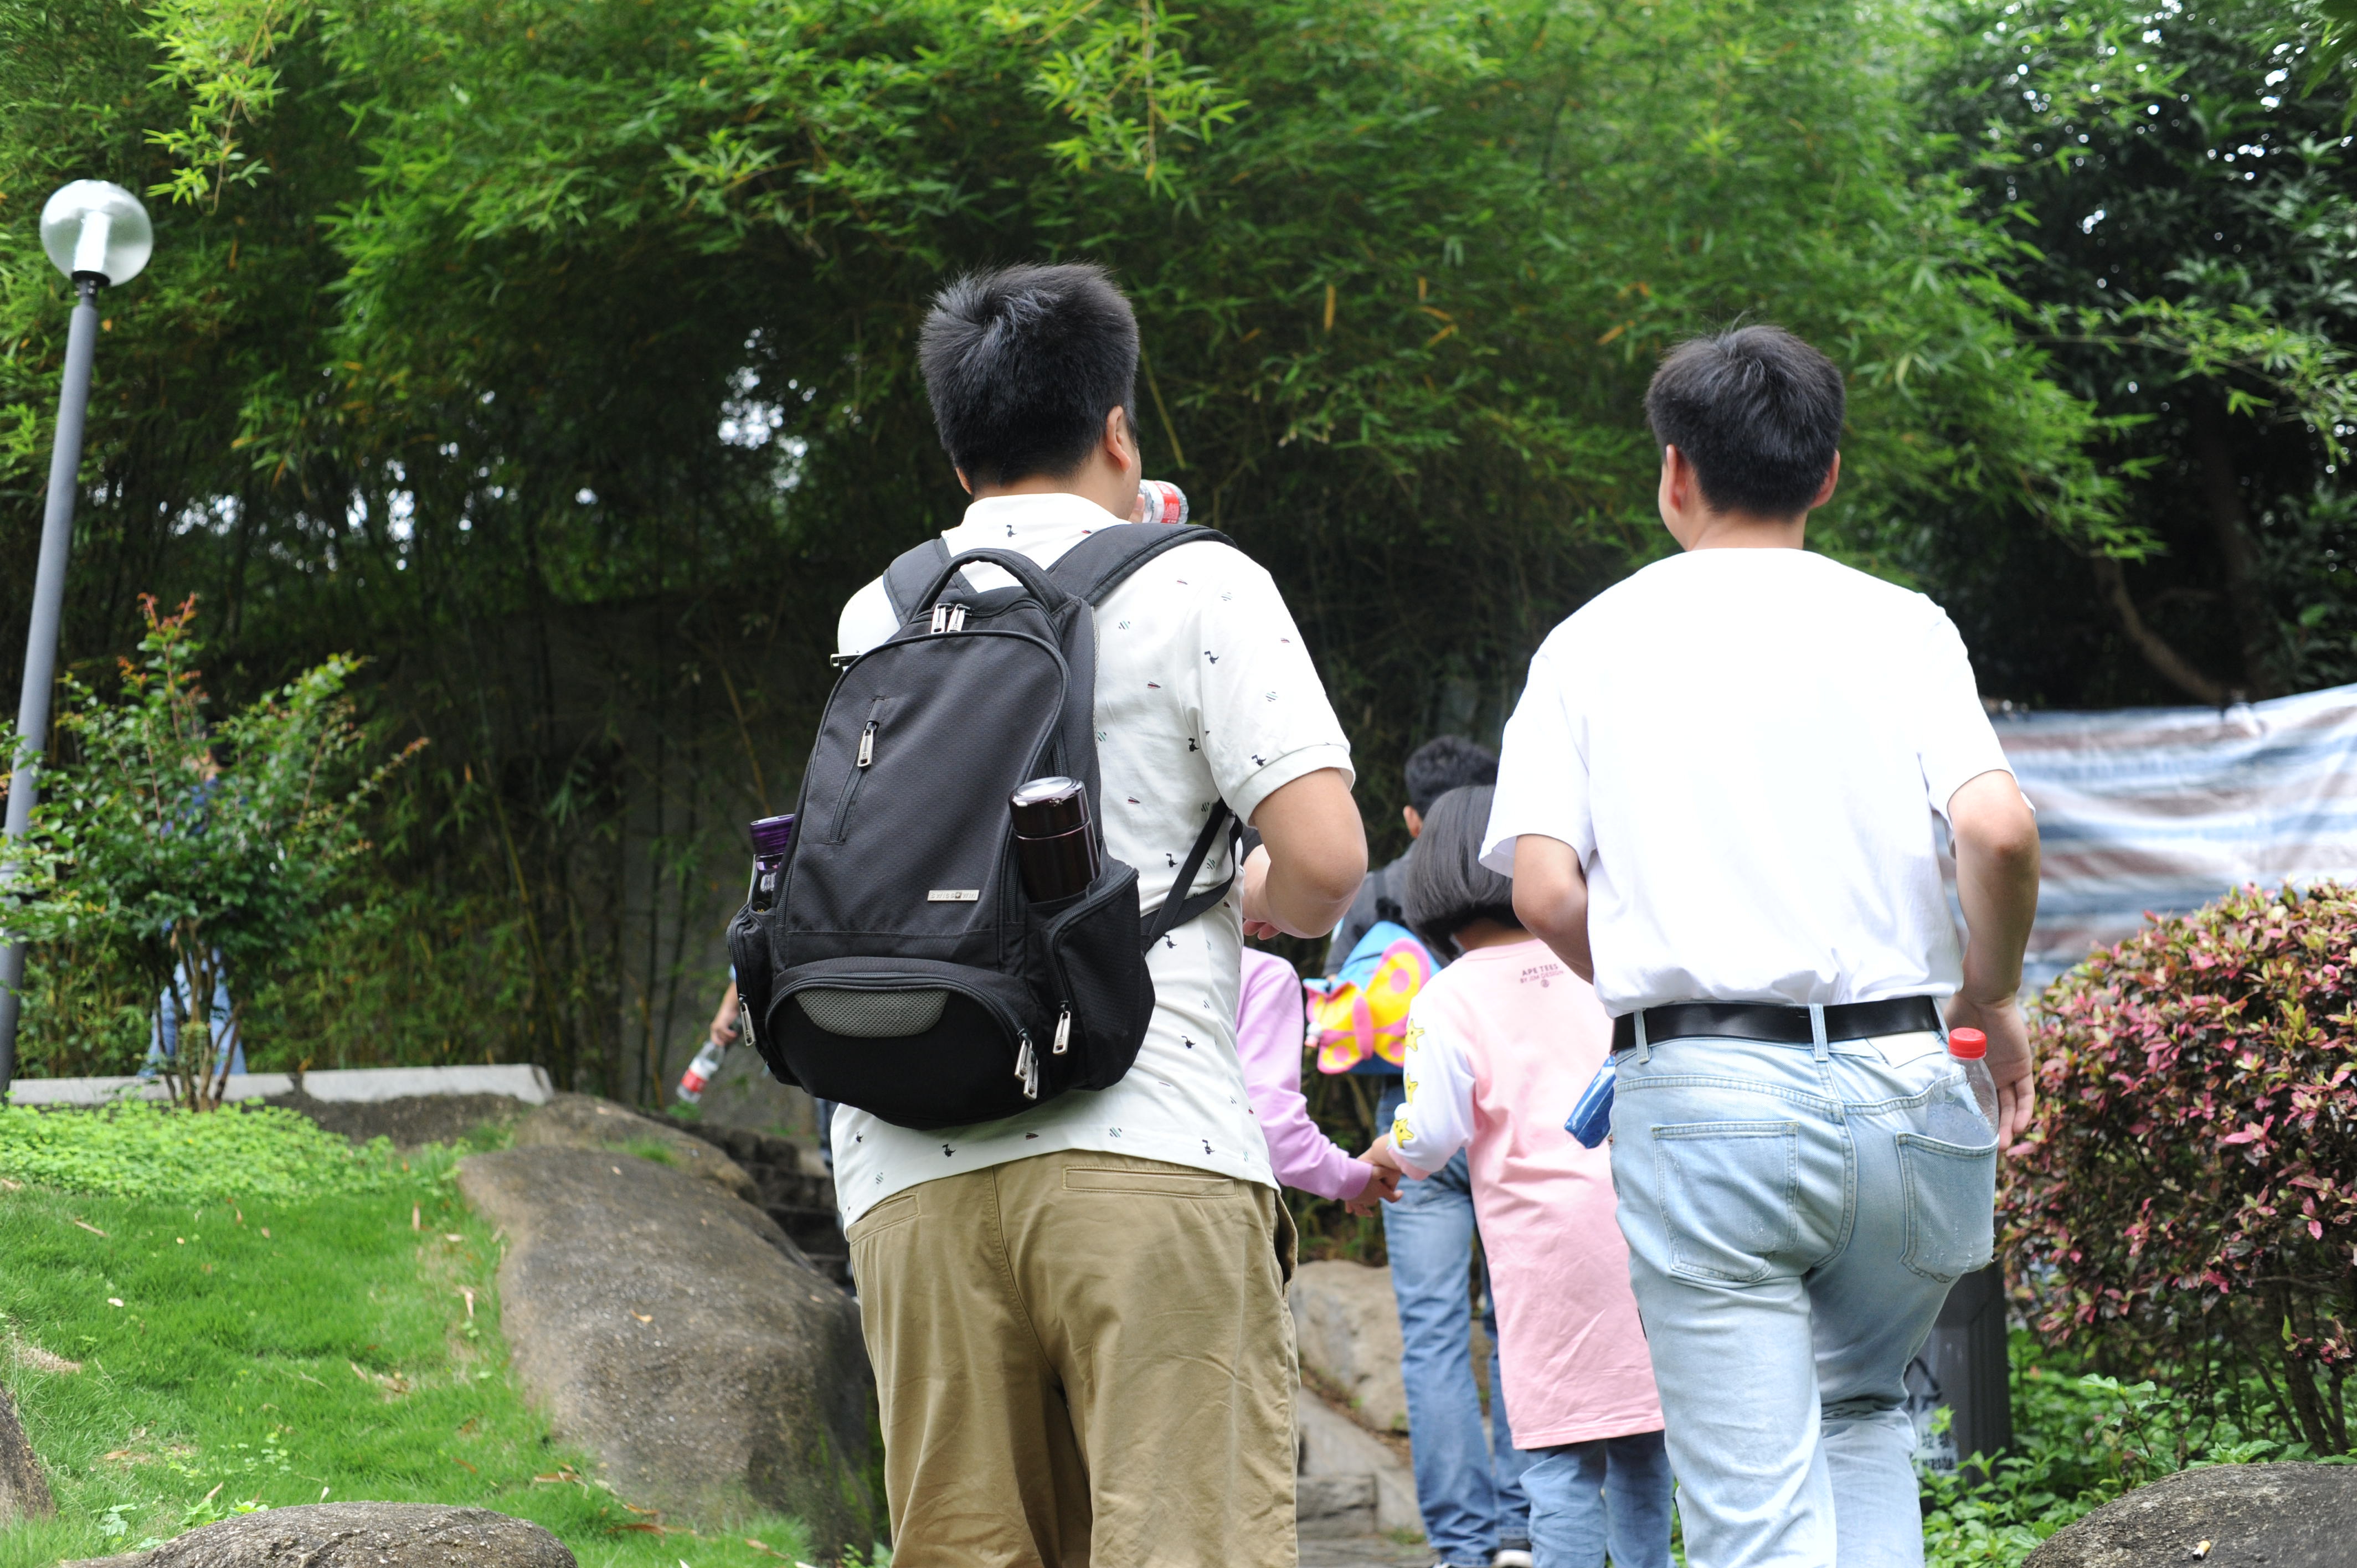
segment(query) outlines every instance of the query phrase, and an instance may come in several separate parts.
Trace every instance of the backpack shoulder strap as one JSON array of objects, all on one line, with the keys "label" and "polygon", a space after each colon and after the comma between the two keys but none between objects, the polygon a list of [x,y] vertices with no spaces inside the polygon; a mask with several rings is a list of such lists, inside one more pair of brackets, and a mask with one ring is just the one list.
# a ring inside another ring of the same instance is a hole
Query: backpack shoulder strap
[{"label": "backpack shoulder strap", "polygon": [[897,621],[905,624],[922,604],[923,596],[950,563],[950,552],[944,540],[938,534],[900,554],[892,562],[882,579],[887,596]]},{"label": "backpack shoulder strap", "polygon": [[1170,549],[1188,543],[1205,541],[1232,543],[1225,534],[1207,527],[1127,522],[1096,530],[1060,556],[1049,571],[1049,577],[1067,592],[1095,606],[1144,564]]},{"label": "backpack shoulder strap", "polygon": [[1234,872],[1215,886],[1186,898],[1179,895],[1192,884],[1224,831],[1232,839],[1241,839],[1242,826],[1233,821],[1231,810],[1223,800],[1215,802],[1205,826],[1175,875],[1171,893],[1148,918],[1141,938],[1141,950],[1150,951],[1155,944],[1168,933],[1208,912],[1224,899],[1236,880]]}]

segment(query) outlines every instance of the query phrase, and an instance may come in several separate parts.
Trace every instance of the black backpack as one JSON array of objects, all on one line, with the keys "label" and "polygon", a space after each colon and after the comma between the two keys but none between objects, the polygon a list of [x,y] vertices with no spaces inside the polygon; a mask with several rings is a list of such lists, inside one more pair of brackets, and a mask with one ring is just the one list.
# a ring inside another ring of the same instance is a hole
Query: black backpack
[{"label": "black backpack", "polygon": [[[1134,1064],[1155,1009],[1144,953],[1168,932],[1221,903],[1233,881],[1184,898],[1232,817],[1218,802],[1177,874],[1174,896],[1148,918],[1139,912],[1136,869],[1102,854],[1103,808],[1093,725],[1095,605],[1146,562],[1178,544],[1225,537],[1205,528],[1117,523],[1092,532],[1046,570],[1020,553],[976,548],[952,556],[939,537],[899,557],[884,580],[900,630],[847,665],[830,697],[802,781],[797,826],[772,908],[739,911],[727,932],[745,1026],[775,1077],[908,1128],[934,1129],[1004,1119],[1075,1088],[1105,1089]],[[1013,849],[1008,796],[1025,781],[1059,773],[1086,783],[1103,869],[1079,897],[1043,906],[1027,899]],[[991,562],[1017,579],[1017,585],[976,593],[958,572],[968,562]]]}]

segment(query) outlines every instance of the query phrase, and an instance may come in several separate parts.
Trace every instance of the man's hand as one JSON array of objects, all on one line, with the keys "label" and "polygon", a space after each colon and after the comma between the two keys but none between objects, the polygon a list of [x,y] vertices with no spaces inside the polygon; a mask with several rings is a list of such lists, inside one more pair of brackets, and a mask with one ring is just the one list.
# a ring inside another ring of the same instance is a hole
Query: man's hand
[{"label": "man's hand", "polygon": [[725,993],[709,1026],[708,1036],[712,1043],[724,1051],[737,1042],[740,1033],[738,1023],[740,1004],[737,988],[733,981]]},{"label": "man's hand", "polygon": [[1986,1064],[1996,1087],[2000,1126],[1996,1130],[2000,1145],[2011,1144],[2028,1133],[2035,1107],[2035,1065],[2024,1019],[2017,1000],[2009,995],[1989,1004],[1975,1004],[1960,994],[1951,999],[1947,1011],[1949,1027],[1966,1026],[1980,1029],[1987,1038]]},{"label": "man's hand", "polygon": [[1328,768],[1307,774],[1278,788],[1261,803],[1250,825],[1262,832],[1264,845],[1248,857],[1240,877],[1240,905],[1246,934],[1263,939],[1279,934],[1313,938],[1327,935],[1347,911],[1366,873],[1366,849],[1361,822],[1343,774]]},{"label": "man's hand", "polygon": [[1991,770],[1968,780],[1953,794],[1948,808],[1958,871],[1958,893],[1968,931],[1962,985],[1947,1008],[1950,1024],[1981,1028],[1989,1040],[1986,1062],[1999,1093],[1999,1144],[2011,1144],[2028,1132],[2034,1106],[2035,1065],[2018,1001],[2023,954],[2036,912],[2040,868],[2040,850],[2035,815],[2008,772]]},{"label": "man's hand", "polygon": [[1542,940],[1578,976],[1592,983],[1594,966],[1587,929],[1588,891],[1583,868],[1573,846],[1550,837],[1524,834],[1515,841],[1512,882],[1512,901],[1516,916],[1528,929]]}]

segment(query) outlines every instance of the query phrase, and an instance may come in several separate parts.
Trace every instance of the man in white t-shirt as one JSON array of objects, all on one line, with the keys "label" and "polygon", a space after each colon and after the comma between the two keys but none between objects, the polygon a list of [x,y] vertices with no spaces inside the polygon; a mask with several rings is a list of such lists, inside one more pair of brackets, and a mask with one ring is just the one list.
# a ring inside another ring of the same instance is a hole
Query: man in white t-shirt
[{"label": "man in white t-shirt", "polygon": [[[1962,640],[1937,605],[1803,549],[1807,514],[1833,495],[1846,404],[1841,373],[1817,351],[1775,327],[1756,326],[1688,342],[1667,356],[1647,393],[1647,414],[1663,451],[1659,510],[1682,549],[1598,596],[1548,636],[1507,729],[1483,863],[1513,875],[1517,913],[1595,987],[1616,1021],[1612,1166],[1695,1568],[1912,1568],[1923,1556],[1903,1374],[1955,1278],[1988,1263],[1997,1146],[2027,1128],[2032,1096],[2030,1047],[2015,996],[2038,888],[2037,828],[1986,717]],[[1984,1120],[1942,1038],[1944,1024],[1985,1030],[2000,1125]],[[1953,840],[1967,937],[1960,950],[1939,865],[1943,821]]]},{"label": "man in white t-shirt", "polygon": [[[1263,834],[1229,901],[1175,930],[1149,953],[1156,1012],[1135,1067],[1109,1090],[1074,1091],[1004,1122],[921,1133],[844,1106],[832,1124],[835,1175],[881,1406],[896,1565],[981,1563],[1285,1564],[1294,1563],[1293,1339],[1285,1294],[1294,1243],[1234,1049],[1242,933],[1322,936],[1348,907],[1366,867],[1347,744],[1287,608],[1266,572],[1227,543],[1205,541],[1165,551],[1096,608],[1095,714],[1106,852],[1137,868],[1144,908],[1189,894],[1171,883],[1217,800]],[[1128,303],[1094,266],[1018,266],[962,279],[941,293],[924,326],[919,357],[942,441],[974,503],[943,538],[952,552],[987,545],[1050,564],[1092,531],[1128,520],[1142,471],[1132,417],[1138,334]],[[861,652],[899,629],[879,579],[853,596],[840,618],[840,650]],[[1207,888],[1230,873],[1224,851],[1199,875]],[[967,570],[983,590],[1008,580],[995,566]]]}]

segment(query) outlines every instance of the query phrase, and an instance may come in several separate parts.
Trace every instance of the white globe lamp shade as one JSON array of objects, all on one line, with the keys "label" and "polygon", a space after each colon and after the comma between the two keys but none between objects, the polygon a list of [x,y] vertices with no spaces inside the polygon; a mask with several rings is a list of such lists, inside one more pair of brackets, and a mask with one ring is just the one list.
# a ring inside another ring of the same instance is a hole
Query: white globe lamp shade
[{"label": "white globe lamp shade", "polygon": [[59,188],[44,207],[39,226],[44,247],[53,263],[70,277],[94,273],[110,286],[124,285],[144,269],[153,251],[153,230],[146,212],[132,193],[118,185],[96,180],[77,180]]}]

